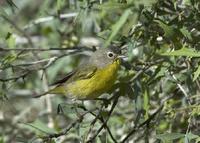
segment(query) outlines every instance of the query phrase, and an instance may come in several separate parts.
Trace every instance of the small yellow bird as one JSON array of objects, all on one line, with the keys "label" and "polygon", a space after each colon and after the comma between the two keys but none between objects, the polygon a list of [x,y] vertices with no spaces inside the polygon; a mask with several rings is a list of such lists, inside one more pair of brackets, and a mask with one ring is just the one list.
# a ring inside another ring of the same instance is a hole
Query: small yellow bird
[{"label": "small yellow bird", "polygon": [[47,94],[62,94],[70,98],[75,99],[85,100],[90,99],[94,99],[98,97],[102,94],[107,92],[113,85],[117,77],[117,72],[119,68],[120,64],[120,58],[121,50],[117,47],[111,46],[108,48],[100,48],[94,52],[85,64],[80,66],[75,70],[71,72],[64,78],[63,79],[56,82],[54,83],[58,86],[40,95],[34,97],[40,97]]}]

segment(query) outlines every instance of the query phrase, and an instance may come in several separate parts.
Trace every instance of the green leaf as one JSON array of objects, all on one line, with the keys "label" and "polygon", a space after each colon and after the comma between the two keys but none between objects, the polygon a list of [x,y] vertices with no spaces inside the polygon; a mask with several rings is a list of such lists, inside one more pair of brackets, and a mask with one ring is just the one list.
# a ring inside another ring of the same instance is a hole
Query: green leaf
[{"label": "green leaf", "polygon": [[56,131],[54,129],[50,128],[45,124],[39,120],[34,121],[33,123],[29,123],[23,124],[26,126],[23,126],[31,130],[32,131],[33,131],[39,134],[39,133],[43,133],[48,134],[55,133]]},{"label": "green leaf", "polygon": [[182,49],[173,51],[171,52],[166,52],[161,54],[161,55],[166,56],[181,56],[196,57],[200,57],[200,52],[195,51],[195,50],[184,47]]},{"label": "green leaf", "polygon": [[173,141],[173,140],[185,137],[185,134],[179,133],[166,133],[164,134],[160,134],[156,135],[156,139],[157,138],[163,141],[164,142],[169,141]]},{"label": "green leaf", "polygon": [[2,59],[2,66],[0,63],[0,67],[3,66],[5,66],[14,62],[15,62],[16,58],[17,60],[17,55],[13,53],[14,54],[10,54],[6,56]]},{"label": "green leaf", "polygon": [[60,11],[62,6],[64,2],[64,0],[57,0],[57,6],[56,4],[57,8],[58,13]]},{"label": "green leaf", "polygon": [[175,28],[166,24],[160,20],[154,20],[155,22],[159,24],[159,26],[163,29],[165,33],[164,36],[171,39],[171,38],[175,36],[176,32],[175,33]]},{"label": "green leaf", "polygon": [[198,138],[199,136],[194,134],[190,132],[185,135],[185,136],[190,142],[190,140]]},{"label": "green leaf", "polygon": [[200,73],[200,65],[198,68],[194,73],[193,81],[194,81],[199,77]]},{"label": "green leaf", "polygon": [[103,4],[102,4],[98,6],[99,9],[104,10],[109,10],[110,11],[111,10],[122,9],[127,7],[128,5],[127,4],[112,2],[108,2]]},{"label": "green leaf", "polygon": [[195,143],[199,143],[200,141],[200,137],[196,138],[196,139]]},{"label": "green leaf", "polygon": [[148,119],[148,115],[149,105],[149,100],[147,90],[145,90],[144,95],[144,100],[143,107],[146,112],[145,115],[145,120]]},{"label": "green leaf", "polygon": [[0,143],[4,143],[3,137],[0,136]]},{"label": "green leaf", "polygon": [[191,34],[192,33],[188,31],[186,27],[184,27],[180,29],[181,33],[187,38],[190,40],[192,40]]},{"label": "green leaf", "polygon": [[141,96],[137,96],[136,102],[136,106],[135,106],[137,110],[141,110],[142,108],[142,98],[141,100],[142,97]]},{"label": "green leaf", "polygon": [[15,3],[11,0],[6,0],[7,4],[12,8],[18,8]]},{"label": "green leaf", "polygon": [[108,39],[105,44],[105,46],[108,46],[110,43],[118,33],[119,32],[121,28],[124,24],[128,18],[131,13],[132,13],[130,9],[127,9],[120,18],[117,22],[118,23],[115,23],[112,27],[112,31]]},{"label": "green leaf", "polygon": [[9,48],[14,48],[16,44],[16,40],[14,36],[13,37],[12,33],[8,32],[6,37],[6,41],[7,43]]}]

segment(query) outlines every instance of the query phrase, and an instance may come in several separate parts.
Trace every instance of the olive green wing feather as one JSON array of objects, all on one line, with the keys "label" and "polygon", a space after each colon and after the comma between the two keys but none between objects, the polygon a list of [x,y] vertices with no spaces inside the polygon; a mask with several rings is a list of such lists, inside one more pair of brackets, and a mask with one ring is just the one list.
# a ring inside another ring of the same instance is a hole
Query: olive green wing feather
[{"label": "olive green wing feather", "polygon": [[87,66],[83,67],[79,67],[78,69],[67,74],[63,79],[59,80],[52,84],[53,85],[57,85],[56,87],[42,94],[35,96],[35,98],[37,98],[43,96],[47,94],[64,94],[65,92],[65,88],[64,84],[65,84],[79,80],[87,79],[93,77],[93,76],[97,70],[97,67],[93,66]]},{"label": "olive green wing feather", "polygon": [[60,85],[60,84],[68,82],[68,80],[71,81],[82,79],[86,79],[92,77],[96,71],[98,69],[94,66],[89,67],[85,66],[87,67],[82,67],[78,69],[68,73],[65,77],[51,84],[51,86],[56,85]]},{"label": "olive green wing feather", "polygon": [[58,82],[60,83],[54,88],[47,93],[50,94],[65,94],[66,90],[65,88],[67,87],[64,85],[72,82],[76,82],[77,80],[81,80],[91,78],[95,73],[97,69],[97,67],[91,66],[86,66],[84,67],[80,67],[75,71],[73,73],[70,77],[66,77],[62,80],[59,80],[62,82]]},{"label": "olive green wing feather", "polygon": [[52,86],[64,83],[70,78],[73,76],[76,71],[73,71],[69,72],[69,73],[65,75],[65,77],[51,84],[50,86]]},{"label": "olive green wing feather", "polygon": [[78,80],[87,79],[93,77],[93,76],[97,70],[97,67],[95,66],[84,66],[86,67],[82,67],[78,68],[71,78],[67,81],[70,82],[72,82]]}]

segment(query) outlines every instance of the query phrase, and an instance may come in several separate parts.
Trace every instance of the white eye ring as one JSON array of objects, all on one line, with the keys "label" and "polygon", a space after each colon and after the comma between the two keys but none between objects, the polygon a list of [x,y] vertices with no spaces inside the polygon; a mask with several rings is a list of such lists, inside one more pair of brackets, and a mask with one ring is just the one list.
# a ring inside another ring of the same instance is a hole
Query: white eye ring
[{"label": "white eye ring", "polygon": [[108,58],[113,58],[114,57],[114,53],[112,52],[108,52],[107,55]]}]

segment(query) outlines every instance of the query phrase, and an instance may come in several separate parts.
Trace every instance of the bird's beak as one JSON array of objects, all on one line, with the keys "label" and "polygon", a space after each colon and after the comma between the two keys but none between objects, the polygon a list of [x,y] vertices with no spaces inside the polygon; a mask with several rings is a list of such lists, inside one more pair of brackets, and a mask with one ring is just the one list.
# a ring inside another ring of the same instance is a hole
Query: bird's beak
[{"label": "bird's beak", "polygon": [[126,61],[128,58],[127,56],[123,55],[118,55],[117,58],[121,59]]},{"label": "bird's beak", "polygon": [[127,57],[124,55],[120,55],[117,57],[122,59]]}]

